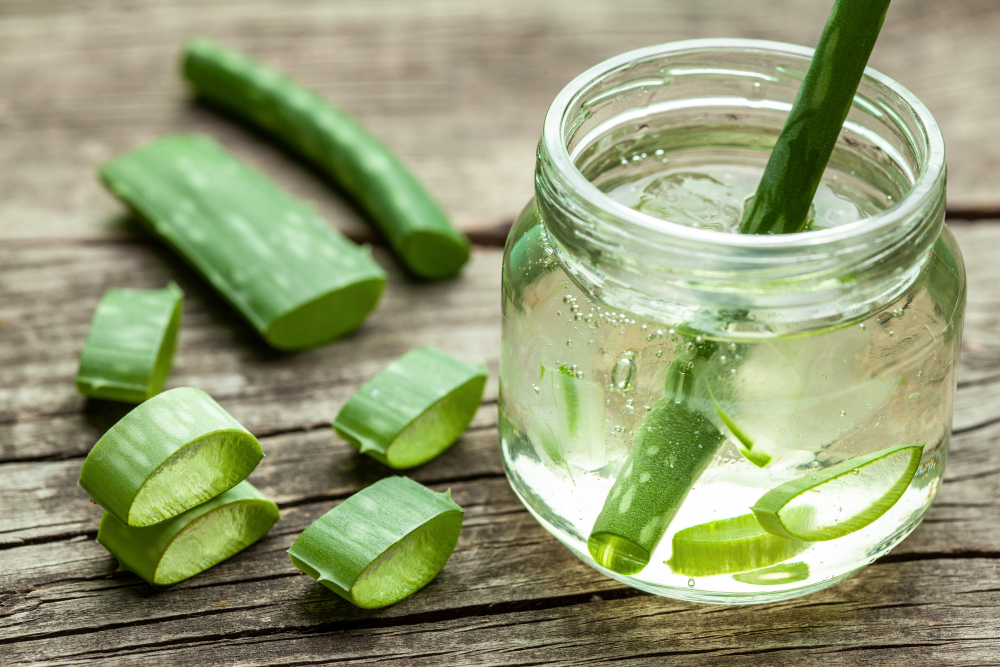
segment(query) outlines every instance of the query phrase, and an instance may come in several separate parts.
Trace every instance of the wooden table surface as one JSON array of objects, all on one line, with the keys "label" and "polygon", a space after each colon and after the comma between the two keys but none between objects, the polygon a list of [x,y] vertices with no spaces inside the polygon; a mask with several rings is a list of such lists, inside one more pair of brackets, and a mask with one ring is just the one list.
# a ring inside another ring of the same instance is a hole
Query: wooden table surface
[{"label": "wooden table surface", "polygon": [[[0,664],[292,665],[335,664],[467,665],[730,664],[745,657],[752,664],[1000,665],[1000,261],[1000,124],[1000,7],[995,0],[895,0],[871,63],[924,99],[944,129],[949,153],[949,220],[965,253],[969,276],[969,302],[949,468],[939,496],[921,527],[889,555],[842,584],[802,599],[754,608],[705,607],[646,595],[605,578],[575,559],[535,522],[514,498],[501,471],[496,424],[501,246],[510,222],[531,194],[534,151],[546,105],[571,77],[614,53],[662,41],[703,36],[744,36],[814,44],[830,0],[557,0],[451,1],[211,0],[0,0]],[[268,349],[243,320],[175,257],[141,233],[92,177],[97,163],[170,130],[207,132],[298,195],[313,202],[330,222],[358,239],[374,239],[357,212],[316,174],[260,136],[191,102],[175,73],[182,38],[197,31],[218,38],[287,71],[359,116],[408,162],[478,245],[462,278],[439,285],[407,281],[382,248],[374,253],[391,275],[384,298],[357,335],[316,350],[287,356]],[[174,278],[186,292],[184,321],[170,385],[204,388],[260,439],[267,456],[249,479],[282,507],[282,519],[265,539],[215,568],[166,590],[154,589],[130,574],[115,574],[115,561],[94,539],[100,513],[76,484],[83,456],[128,407],[80,398],[72,384],[78,357],[95,302],[109,286],[159,287]],[[352,391],[396,356],[421,344],[434,344],[468,360],[485,359],[491,374],[483,404],[468,432],[450,452],[413,472],[414,479],[452,494],[468,511],[457,551],[434,583],[410,599],[376,613],[357,610],[294,568],[284,552],[302,529],[346,496],[388,473],[335,437],[328,423]]]}]

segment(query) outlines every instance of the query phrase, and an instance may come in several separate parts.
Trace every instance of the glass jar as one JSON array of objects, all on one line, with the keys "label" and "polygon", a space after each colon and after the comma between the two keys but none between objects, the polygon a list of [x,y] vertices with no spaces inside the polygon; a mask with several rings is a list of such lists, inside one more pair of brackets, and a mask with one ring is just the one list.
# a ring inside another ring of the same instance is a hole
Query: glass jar
[{"label": "glass jar", "polygon": [[957,243],[944,225],[945,167],[942,133],[926,108],[900,84],[868,69],[816,196],[807,232],[785,235],[732,234],[755,187],[810,61],[810,48],[752,40],[695,40],[640,49],[608,60],[578,77],[557,96],[546,117],[537,156],[536,195],[514,224],[504,252],[500,430],[505,469],[514,491],[541,524],[585,562],[619,581],[653,593],[701,602],[754,603],[793,597],[831,585],[885,554],[917,526],[939,489],[949,441],[965,302],[965,273]]}]

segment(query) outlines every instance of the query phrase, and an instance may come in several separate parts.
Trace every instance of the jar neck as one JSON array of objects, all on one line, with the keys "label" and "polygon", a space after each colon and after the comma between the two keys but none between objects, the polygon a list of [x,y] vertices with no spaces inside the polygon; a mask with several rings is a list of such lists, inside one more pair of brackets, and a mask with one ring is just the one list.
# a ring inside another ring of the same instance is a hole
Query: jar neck
[{"label": "jar neck", "polygon": [[758,109],[767,107],[778,127],[794,96],[795,81],[769,101],[704,94],[696,98],[656,100],[644,95],[641,107],[624,104],[605,112],[599,124],[591,120],[614,101],[614,88],[631,91],[647,79],[650,63],[662,72],[675,60],[696,52],[698,61],[733,60],[725,71],[736,77],[751,75],[771,76],[775,58],[765,58],[762,65],[747,61],[746,52],[777,54],[777,60],[800,60],[804,72],[811,50],[748,40],[699,40],[641,50],[603,63],[577,79],[555,100],[547,117],[537,157],[536,201],[554,250],[568,273],[584,290],[611,306],[667,322],[687,322],[708,333],[753,337],[815,330],[868,316],[899,297],[915,280],[943,226],[945,197],[944,143],[930,113],[902,87],[869,69],[862,92],[879,98],[879,127],[866,127],[864,103],[852,127],[869,144],[863,156],[876,175],[892,174],[901,194],[893,206],[871,217],[831,229],[787,235],[748,236],[697,229],[655,218],[618,203],[592,183],[604,167],[598,156],[618,137],[637,145],[635,129],[656,127],[656,120],[682,109],[686,114],[666,130],[677,134],[688,116],[704,123],[714,107],[739,107],[741,98],[749,110],[746,122],[768,127]]}]

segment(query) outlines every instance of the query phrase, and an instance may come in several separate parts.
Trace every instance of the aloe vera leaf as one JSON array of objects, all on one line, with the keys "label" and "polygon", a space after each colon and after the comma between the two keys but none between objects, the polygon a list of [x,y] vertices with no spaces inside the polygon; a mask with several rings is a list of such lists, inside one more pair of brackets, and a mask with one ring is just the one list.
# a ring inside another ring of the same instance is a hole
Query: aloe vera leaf
[{"label": "aloe vera leaf", "polygon": [[868,526],[892,508],[907,489],[920,463],[923,445],[898,445],[857,457],[822,470],[810,473],[780,485],[768,491],[751,508],[761,528],[775,535],[812,542],[837,539]]},{"label": "aloe vera leaf", "polygon": [[183,292],[173,282],[163,289],[109,289],[102,296],[96,308],[80,358],[76,381],[78,392],[89,397],[135,403],[140,403],[159,393],[170,371],[180,323]]},{"label": "aloe vera leaf", "polygon": [[741,222],[740,232],[746,234],[773,234],[802,232],[808,223],[809,209],[850,108],[889,7],[890,0],[836,0],[786,122],[773,149],[760,184]]},{"label": "aloe vera leaf", "polygon": [[184,257],[256,328],[268,343],[281,350],[296,350],[326,343],[356,329],[375,306],[384,288],[385,274],[367,252],[328,226],[310,207],[298,201],[260,173],[243,164],[209,138],[191,135],[170,135],[114,159],[102,166],[99,173],[105,186],[139,213],[154,232]]},{"label": "aloe vera leaf", "polygon": [[748,461],[761,468],[765,467],[773,459],[770,455],[754,446],[754,442],[728,415],[716,399],[710,384],[706,384],[709,396],[717,414],[736,440],[739,451]]},{"label": "aloe vera leaf", "polygon": [[108,511],[102,515],[97,540],[118,559],[121,570],[132,571],[150,584],[171,585],[191,577],[238,553],[264,536],[279,519],[279,508],[248,482],[243,481],[219,495],[176,516],[148,527],[126,526]]},{"label": "aloe vera leaf", "polygon": [[259,442],[204,391],[183,386],[160,394],[139,405],[108,430],[92,448],[82,466],[79,482],[95,502],[125,525],[142,527],[165,521],[220,494],[243,480],[256,466],[264,455]]},{"label": "aloe vera leaf", "polygon": [[291,561],[296,567],[353,604],[363,608],[381,608],[395,603],[411,595],[429,583],[443,567],[453,552],[462,526],[464,510],[451,500],[449,492],[437,493],[408,478],[396,476],[383,479],[351,496],[318,519],[299,536],[288,551]]},{"label": "aloe vera leaf", "polygon": [[333,421],[333,427],[339,435],[362,452],[395,469],[411,468],[433,459],[452,445],[467,428],[481,402],[487,376],[484,364],[468,364],[432,347],[422,347],[410,351],[391,363],[351,396]]},{"label": "aloe vera leaf", "polygon": [[740,582],[755,585],[778,585],[794,583],[808,579],[810,575],[808,564],[804,562],[796,562],[794,563],[784,563],[758,570],[733,575],[733,579]]},{"label": "aloe vera leaf", "polygon": [[429,279],[444,279],[456,276],[469,258],[469,241],[453,227],[443,211],[395,155],[351,116],[289,78],[235,51],[202,37],[195,37],[188,41],[183,56],[182,71],[196,94],[266,131],[319,167],[360,204],[386,237],[397,255],[414,274]]},{"label": "aloe vera leaf", "polygon": [[677,531],[672,538],[672,556],[668,564],[676,574],[688,576],[711,576],[751,571],[777,564],[800,553],[809,547],[808,543],[776,536],[761,529],[752,513],[740,516],[701,524]]}]

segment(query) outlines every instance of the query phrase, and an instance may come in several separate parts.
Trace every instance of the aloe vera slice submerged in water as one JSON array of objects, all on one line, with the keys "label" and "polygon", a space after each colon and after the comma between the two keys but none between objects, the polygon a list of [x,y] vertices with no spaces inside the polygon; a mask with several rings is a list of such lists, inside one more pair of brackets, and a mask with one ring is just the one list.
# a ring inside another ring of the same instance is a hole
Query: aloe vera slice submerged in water
[{"label": "aloe vera slice submerged in water", "polygon": [[701,524],[677,531],[672,538],[672,556],[668,564],[675,573],[687,576],[711,576],[744,572],[760,569],[780,563],[808,548],[808,543],[777,536],[769,533],[760,528],[753,514],[745,515]]},{"label": "aloe vera slice submerged in water", "polygon": [[139,405],[120,420],[94,445],[83,464],[79,482],[93,500],[124,525],[147,526],[166,520],[208,500],[240,482],[254,469],[263,456],[259,441],[202,390],[184,387],[164,392]]},{"label": "aloe vera slice submerged in water", "polygon": [[451,500],[450,493],[437,493],[408,478],[390,477],[379,481],[346,499],[309,526],[296,540],[288,551],[292,563],[302,571],[353,604],[363,608],[379,608],[394,604],[416,592],[430,582],[444,566],[454,550],[462,525],[464,510]]},{"label": "aloe vera slice submerged in water", "polygon": [[165,289],[109,289],[102,296],[96,308],[83,348],[75,381],[79,392],[89,397],[135,403],[140,403],[159,393],[170,371],[180,323],[183,292],[171,282]]},{"label": "aloe vera slice submerged in water", "polygon": [[191,577],[238,553],[264,536],[279,519],[279,508],[248,482],[244,481],[214,498],[172,518],[148,527],[126,526],[107,511],[102,517],[97,538],[119,561],[120,569],[132,571],[150,584],[171,585]]}]

